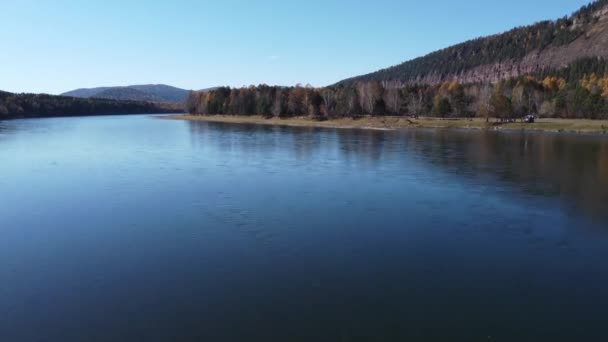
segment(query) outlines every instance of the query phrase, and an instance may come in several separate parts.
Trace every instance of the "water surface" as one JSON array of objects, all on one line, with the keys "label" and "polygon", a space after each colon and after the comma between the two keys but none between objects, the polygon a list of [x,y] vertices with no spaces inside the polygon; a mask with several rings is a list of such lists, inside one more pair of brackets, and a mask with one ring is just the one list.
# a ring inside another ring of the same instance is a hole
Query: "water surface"
[{"label": "water surface", "polygon": [[260,126],[162,120],[144,115],[0,121],[0,341],[545,341],[604,340],[608,324],[608,139],[600,136],[427,130],[391,132]]}]

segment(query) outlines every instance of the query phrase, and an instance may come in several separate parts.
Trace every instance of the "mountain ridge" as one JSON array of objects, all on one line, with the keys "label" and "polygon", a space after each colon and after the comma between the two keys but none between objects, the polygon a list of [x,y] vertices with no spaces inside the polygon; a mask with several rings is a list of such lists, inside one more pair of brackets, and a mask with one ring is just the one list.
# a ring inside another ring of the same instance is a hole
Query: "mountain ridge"
[{"label": "mountain ridge", "polygon": [[343,80],[336,84],[350,84],[362,81],[372,81],[393,82],[403,84],[437,84],[454,81],[466,83],[495,82],[527,74],[537,74],[552,70],[559,70],[582,58],[601,58],[608,59],[608,0],[598,0],[584,6],[569,16],[556,20],[539,22],[532,25],[518,27],[502,33],[474,39],[439,50],[403,63],[367,74]]}]

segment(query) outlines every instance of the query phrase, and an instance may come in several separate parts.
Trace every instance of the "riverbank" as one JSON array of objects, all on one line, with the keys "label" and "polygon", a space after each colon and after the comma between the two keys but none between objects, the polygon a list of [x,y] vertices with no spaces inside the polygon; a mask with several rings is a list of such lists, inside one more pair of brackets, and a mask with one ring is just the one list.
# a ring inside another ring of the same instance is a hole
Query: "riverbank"
[{"label": "riverbank", "polygon": [[445,119],[425,117],[416,118],[400,117],[364,117],[356,119],[350,118],[344,118],[322,121],[317,121],[307,117],[275,118],[266,118],[262,116],[202,115],[183,115],[162,116],[164,119],[201,121],[242,124],[278,125],[304,127],[315,127],[349,129],[366,129],[391,130],[413,128],[453,128],[499,130],[523,130],[557,132],[608,134],[608,120],[566,119],[540,119],[531,124],[521,122],[500,124],[480,118]]}]

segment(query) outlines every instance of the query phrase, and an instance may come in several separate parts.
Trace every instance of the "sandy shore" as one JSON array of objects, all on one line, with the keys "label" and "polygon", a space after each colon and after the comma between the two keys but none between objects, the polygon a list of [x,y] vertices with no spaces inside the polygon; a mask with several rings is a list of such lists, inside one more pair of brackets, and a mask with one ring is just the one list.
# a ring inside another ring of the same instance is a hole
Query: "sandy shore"
[{"label": "sandy shore", "polygon": [[524,130],[557,132],[590,133],[608,134],[608,120],[562,119],[541,119],[532,124],[520,123],[513,123],[498,125],[480,118],[468,119],[445,119],[422,117],[416,119],[403,117],[365,117],[357,119],[345,118],[323,121],[317,121],[308,117],[278,118],[266,118],[262,116],[203,115],[194,115],[182,114],[161,117],[165,119],[182,120],[193,120],[213,122],[248,124],[279,125],[305,127],[318,127],[348,129],[364,129],[391,130],[413,128],[455,128],[478,129],[507,130]]}]

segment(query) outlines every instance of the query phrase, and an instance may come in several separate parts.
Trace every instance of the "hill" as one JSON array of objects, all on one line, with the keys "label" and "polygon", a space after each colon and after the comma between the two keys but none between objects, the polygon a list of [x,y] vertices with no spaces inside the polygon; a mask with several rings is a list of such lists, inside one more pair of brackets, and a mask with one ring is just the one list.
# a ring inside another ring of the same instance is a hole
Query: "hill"
[{"label": "hill", "polygon": [[0,119],[5,119],[29,117],[77,116],[92,115],[127,114],[179,113],[183,111],[181,104],[138,101],[121,101],[109,99],[87,98],[81,98],[62,96],[58,96],[43,94],[16,94],[0,91]]},{"label": "hill", "polygon": [[154,85],[136,85],[121,87],[109,87],[87,88],[78,89],[63,93],[62,96],[67,96],[83,98],[98,98],[118,100],[148,101],[161,102],[183,103],[188,95],[188,90],[183,89],[161,84]]},{"label": "hill", "polygon": [[404,84],[438,84],[448,81],[456,81],[460,83],[494,82],[529,74],[544,74],[565,68],[576,62],[591,58],[608,58],[608,0],[598,0],[580,9],[569,16],[557,20],[540,22],[529,26],[519,27],[504,33],[476,39],[443,49],[389,68],[361,76],[355,77],[339,82],[339,84],[351,84],[363,81],[373,81],[394,82]]}]

